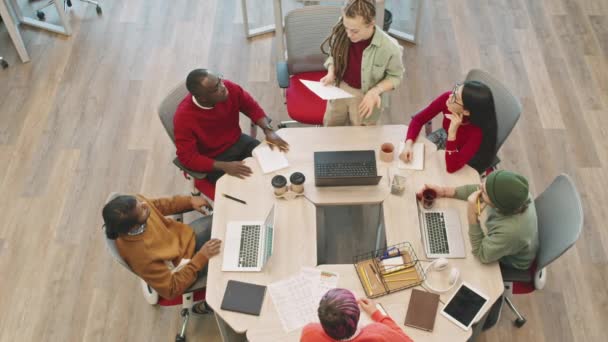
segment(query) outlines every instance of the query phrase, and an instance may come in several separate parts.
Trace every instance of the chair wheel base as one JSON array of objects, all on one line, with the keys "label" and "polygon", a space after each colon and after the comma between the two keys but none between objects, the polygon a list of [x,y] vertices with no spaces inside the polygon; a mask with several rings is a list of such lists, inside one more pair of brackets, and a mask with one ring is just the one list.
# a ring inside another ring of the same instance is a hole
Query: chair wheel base
[{"label": "chair wheel base", "polygon": [[43,11],[40,10],[36,11],[36,13],[37,18],[41,21],[44,21],[45,19],[45,13]]},{"label": "chair wheel base", "polygon": [[98,5],[96,8],[96,13],[99,15],[103,14],[102,13],[102,8]]},{"label": "chair wheel base", "polygon": [[186,337],[184,336],[176,335],[175,341],[178,342],[186,342]]},{"label": "chair wheel base", "polygon": [[8,62],[4,61],[6,60],[0,59],[0,67],[1,65],[2,69],[5,69],[9,67],[9,66]]},{"label": "chair wheel base", "polygon": [[514,325],[518,328],[520,328],[528,321],[524,318],[520,319],[519,318],[514,321]]}]

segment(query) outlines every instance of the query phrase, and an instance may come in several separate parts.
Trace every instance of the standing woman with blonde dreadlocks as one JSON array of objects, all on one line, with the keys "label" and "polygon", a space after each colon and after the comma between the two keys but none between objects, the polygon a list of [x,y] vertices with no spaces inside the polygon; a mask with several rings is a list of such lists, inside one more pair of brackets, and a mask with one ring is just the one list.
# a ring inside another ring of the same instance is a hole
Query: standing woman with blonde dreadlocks
[{"label": "standing woman with blonde dreadlocks", "polygon": [[[404,69],[402,61],[402,47],[379,27],[375,25],[376,10],[375,5],[375,0],[349,0],[343,10],[343,15],[333,29],[331,34],[321,45],[321,50],[329,56],[325,63],[328,73],[320,80],[324,85],[335,84],[344,90],[352,94],[353,98],[340,99],[328,101],[324,118],[324,126],[361,125],[375,125],[379,118],[383,109],[388,106],[388,97],[385,93],[396,88],[400,83],[403,77]],[[329,47],[329,52],[324,48]]]}]

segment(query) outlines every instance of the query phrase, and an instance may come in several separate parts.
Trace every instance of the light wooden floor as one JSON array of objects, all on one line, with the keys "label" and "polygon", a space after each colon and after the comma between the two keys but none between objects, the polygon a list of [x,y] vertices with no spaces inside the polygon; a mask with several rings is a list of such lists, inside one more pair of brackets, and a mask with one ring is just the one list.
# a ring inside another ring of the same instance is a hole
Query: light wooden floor
[{"label": "light wooden floor", "polygon": [[[104,15],[98,18],[92,6],[76,2],[70,13],[75,35],[65,38],[26,28],[23,32],[33,62],[20,64],[4,28],[0,28],[0,53],[13,65],[0,73],[0,258],[0,341],[170,341],[179,324],[177,308],[154,308],[144,302],[135,279],[110,259],[102,240],[100,209],[109,191],[140,192],[151,196],[187,192],[187,185],[170,161],[175,152],[157,117],[155,108],[167,91],[195,67],[212,67],[247,88],[275,120],[288,118],[274,77],[275,48],[272,34],[247,41],[244,37],[239,0],[173,1],[152,0],[102,1]],[[478,66],[494,74],[519,96],[524,106],[523,116],[501,151],[502,167],[528,175],[534,192],[539,194],[560,172],[567,172],[576,181],[585,205],[585,229],[578,243],[550,268],[548,283],[544,291],[514,298],[529,322],[521,330],[510,326],[511,314],[505,309],[501,323],[481,338],[486,341],[601,341],[608,318],[608,237],[606,204],[608,200],[608,88],[608,2],[599,0],[435,0],[424,3],[419,46],[405,45],[406,78],[393,99],[392,113],[386,122],[406,123],[411,114],[463,78],[468,69]],[[188,332],[191,341],[217,334],[213,320],[194,318]]]}]

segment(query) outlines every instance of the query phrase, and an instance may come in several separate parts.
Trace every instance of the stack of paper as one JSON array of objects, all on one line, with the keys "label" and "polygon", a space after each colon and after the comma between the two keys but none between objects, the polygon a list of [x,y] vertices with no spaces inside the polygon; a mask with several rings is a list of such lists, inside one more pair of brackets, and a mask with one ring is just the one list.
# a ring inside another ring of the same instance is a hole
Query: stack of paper
[{"label": "stack of paper", "polygon": [[258,162],[264,174],[288,167],[289,164],[284,152],[280,152],[278,148],[271,149],[268,145],[259,145],[253,152],[253,155]]},{"label": "stack of paper", "polygon": [[271,284],[268,287],[271,297],[285,331],[288,332],[301,328],[310,322],[319,322],[317,311],[320,299],[328,290],[336,287],[338,282],[338,274],[311,268],[302,268],[301,272],[297,275]]},{"label": "stack of paper", "polygon": [[[412,150],[413,151],[412,155],[412,159],[407,163],[403,162],[399,157],[398,161],[398,168],[401,169],[424,170],[424,143],[414,143]],[[398,153],[398,157],[403,151],[405,146],[405,142],[401,142],[399,148]]]}]

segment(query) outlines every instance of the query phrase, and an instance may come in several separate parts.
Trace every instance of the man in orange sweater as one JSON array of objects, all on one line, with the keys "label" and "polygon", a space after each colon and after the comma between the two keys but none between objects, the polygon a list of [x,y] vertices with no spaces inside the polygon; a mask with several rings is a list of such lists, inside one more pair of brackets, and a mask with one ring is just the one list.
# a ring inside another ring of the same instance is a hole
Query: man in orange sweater
[{"label": "man in orange sweater", "polygon": [[[300,342],[330,342],[347,340],[353,342],[412,342],[412,340],[390,317],[383,314],[376,308],[375,304],[371,299],[361,298],[357,300],[352,292],[346,289],[336,288],[328,291],[320,301],[318,312],[320,323],[310,323],[303,328]],[[359,305],[375,322],[363,327],[358,327],[360,312]]]},{"label": "man in orange sweater", "polygon": [[202,217],[203,224],[189,226],[164,216],[171,215],[193,210],[201,211],[201,207],[208,205],[207,201],[197,196],[175,196],[170,198],[148,199],[140,195],[135,196],[123,195],[115,198],[106,204],[102,213],[106,228],[107,237],[116,241],[116,245],[120,254],[132,270],[158,292],[161,297],[171,299],[181,294],[196,281],[197,277],[207,272],[201,272],[211,257],[219,253],[221,243],[220,239],[211,239],[211,219]]}]

